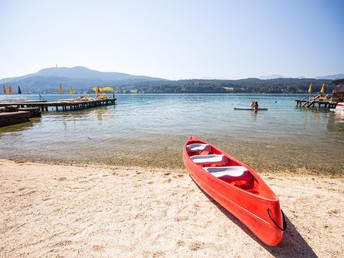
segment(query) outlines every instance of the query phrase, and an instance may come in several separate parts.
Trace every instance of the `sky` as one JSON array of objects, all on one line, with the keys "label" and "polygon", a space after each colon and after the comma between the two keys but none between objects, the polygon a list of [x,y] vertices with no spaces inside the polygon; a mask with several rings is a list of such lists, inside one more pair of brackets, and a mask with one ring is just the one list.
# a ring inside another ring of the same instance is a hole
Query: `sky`
[{"label": "sky", "polygon": [[117,72],[176,80],[181,79],[237,79],[278,74],[290,77],[312,77],[344,73],[344,0],[191,0],[96,0],[0,0],[0,78],[15,77],[37,72],[42,68],[84,66],[91,69],[106,72]]}]

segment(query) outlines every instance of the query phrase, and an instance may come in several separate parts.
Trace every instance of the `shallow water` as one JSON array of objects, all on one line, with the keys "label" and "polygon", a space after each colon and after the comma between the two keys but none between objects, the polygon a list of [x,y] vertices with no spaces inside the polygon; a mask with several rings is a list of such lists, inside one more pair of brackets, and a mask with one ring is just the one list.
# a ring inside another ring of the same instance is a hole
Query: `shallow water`
[{"label": "shallow water", "polygon": [[[342,151],[344,144],[344,118],[326,109],[310,109],[296,108],[295,100],[305,97],[298,95],[249,94],[176,94],[138,95],[117,95],[117,105],[72,112],[48,112],[28,123],[0,128],[0,158],[25,159],[41,161],[99,162],[109,164],[132,166],[147,166],[179,168],[183,167],[181,155],[183,144],[191,134],[212,143],[259,171],[287,170],[294,171],[299,168],[305,168],[315,172],[344,174],[344,162]],[[235,111],[234,107],[248,106],[252,100],[258,100],[260,107],[266,107],[270,110],[256,113],[249,111]],[[44,96],[47,100],[70,98],[70,94],[62,96],[57,94]],[[38,97],[28,94],[27,98],[33,99]]]}]

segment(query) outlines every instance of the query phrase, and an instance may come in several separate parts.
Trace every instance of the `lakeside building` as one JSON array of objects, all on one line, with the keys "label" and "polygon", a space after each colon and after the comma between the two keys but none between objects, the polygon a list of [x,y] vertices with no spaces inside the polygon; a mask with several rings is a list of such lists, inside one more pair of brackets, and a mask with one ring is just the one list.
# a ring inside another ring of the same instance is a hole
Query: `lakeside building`
[{"label": "lakeside building", "polygon": [[332,93],[332,101],[341,102],[343,102],[344,100],[344,77],[343,79],[333,80],[334,85],[335,83],[334,89]]}]

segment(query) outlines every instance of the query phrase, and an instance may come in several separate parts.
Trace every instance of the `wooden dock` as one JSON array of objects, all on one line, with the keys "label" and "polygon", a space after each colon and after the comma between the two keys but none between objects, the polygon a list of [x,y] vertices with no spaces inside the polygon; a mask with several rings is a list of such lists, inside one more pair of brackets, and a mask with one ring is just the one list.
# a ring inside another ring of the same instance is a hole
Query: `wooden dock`
[{"label": "wooden dock", "polygon": [[29,111],[31,113],[31,117],[41,117],[41,113],[40,108],[36,107],[27,107],[23,108],[18,108],[18,111]]},{"label": "wooden dock", "polygon": [[[116,101],[116,98],[106,98],[102,99],[79,100],[75,99],[67,100],[63,100],[52,102],[27,101],[27,102],[23,101],[3,103],[0,103],[0,107],[12,106],[20,108],[31,108],[35,107],[40,109],[42,112],[55,111],[74,111],[92,108],[100,106],[115,105]],[[52,109],[55,108],[55,110]]]},{"label": "wooden dock", "polygon": [[296,103],[297,107],[306,107],[308,108],[313,107],[313,108],[317,106],[317,107],[322,108],[335,108],[337,104],[337,102],[330,101],[328,100],[310,99],[303,99],[301,100],[295,100],[297,104]]},{"label": "wooden dock", "polygon": [[21,123],[28,122],[31,117],[31,112],[29,111],[17,111],[15,112],[0,112],[0,127],[16,124]]}]

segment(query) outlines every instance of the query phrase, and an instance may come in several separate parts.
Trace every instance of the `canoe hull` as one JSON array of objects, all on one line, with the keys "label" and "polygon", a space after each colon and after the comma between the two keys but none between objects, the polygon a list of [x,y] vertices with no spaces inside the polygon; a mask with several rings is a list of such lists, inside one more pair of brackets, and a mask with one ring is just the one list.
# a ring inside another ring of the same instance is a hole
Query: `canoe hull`
[{"label": "canoe hull", "polygon": [[[191,160],[189,153],[186,150],[187,143],[184,147],[183,156],[184,164],[190,175],[196,183],[202,189],[222,206],[241,221],[245,225],[264,243],[271,246],[277,245],[280,241],[283,235],[283,230],[279,229],[284,227],[283,222],[283,216],[280,207],[278,198],[256,173],[244,164],[239,162],[239,164],[244,165],[253,175],[259,191],[264,191],[268,192],[268,198],[258,193],[247,191],[227,183],[213,176]],[[198,139],[193,137],[188,140],[193,140]],[[276,223],[281,228],[278,228],[275,224]],[[236,162],[238,161],[229,156],[231,158]]]}]

